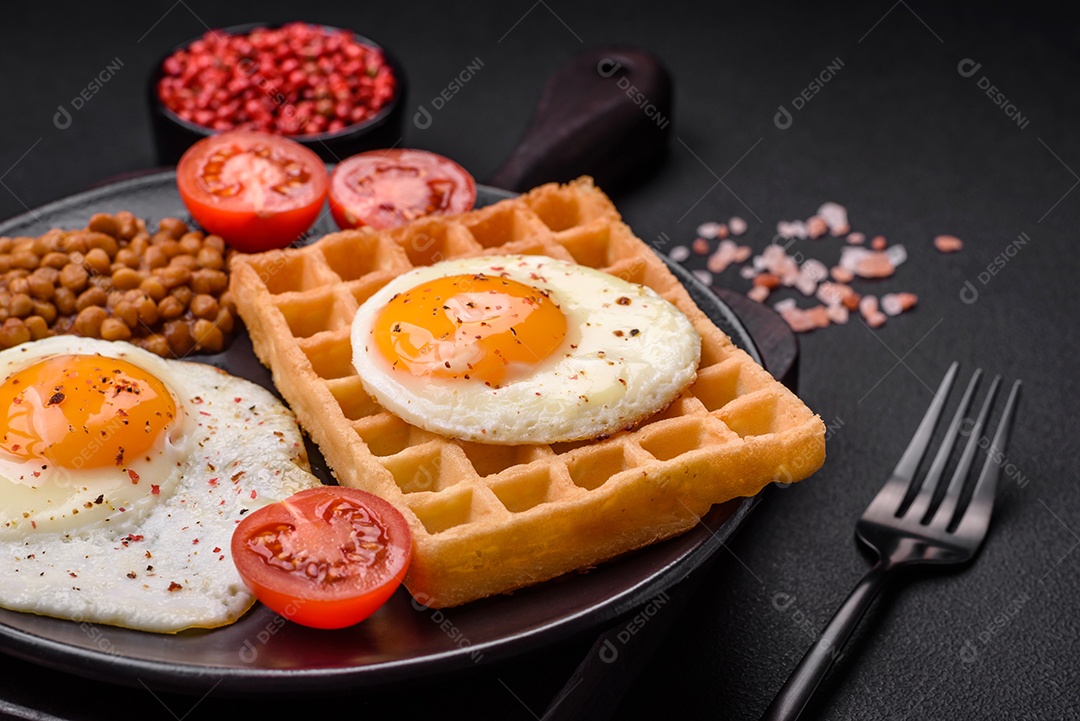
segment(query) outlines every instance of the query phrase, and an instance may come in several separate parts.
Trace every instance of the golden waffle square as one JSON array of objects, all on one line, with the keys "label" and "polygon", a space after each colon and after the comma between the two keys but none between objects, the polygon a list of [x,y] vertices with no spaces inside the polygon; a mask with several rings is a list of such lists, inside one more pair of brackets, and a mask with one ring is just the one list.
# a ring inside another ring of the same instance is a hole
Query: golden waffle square
[{"label": "golden waffle square", "polygon": [[[800,399],[775,380],[711,322],[655,253],[624,224],[610,200],[586,177],[565,185],[547,184],[521,196],[457,216],[423,219],[393,230],[362,229],[331,234],[306,247],[233,258],[231,290],[260,360],[271,369],[275,384],[324,455],[340,484],[370,491],[392,502],[406,516],[414,535],[413,561],[405,583],[417,601],[431,607],[445,607],[512,590],[595,564],[690,529],[714,504],[755,493],[772,481],[797,481],[816,471],[824,461],[824,424]],[[379,406],[364,389],[351,364],[350,326],[357,307],[386,282],[414,267],[456,257],[495,253],[540,254],[576,262],[653,288],[688,316],[702,337],[702,357],[696,380],[672,405],[635,427],[602,440],[546,445],[494,446],[451,439],[414,427]]]}]

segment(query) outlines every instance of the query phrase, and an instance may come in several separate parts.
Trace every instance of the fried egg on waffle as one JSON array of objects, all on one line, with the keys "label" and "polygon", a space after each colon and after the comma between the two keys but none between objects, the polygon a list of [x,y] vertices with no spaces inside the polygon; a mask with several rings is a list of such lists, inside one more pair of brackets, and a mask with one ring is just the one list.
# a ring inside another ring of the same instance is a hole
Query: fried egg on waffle
[{"label": "fried egg on waffle", "polygon": [[591,268],[543,256],[477,256],[415,269],[392,280],[359,308],[352,329],[353,364],[368,391],[386,408],[414,425],[455,438],[497,444],[546,443],[591,439],[623,430],[669,404],[694,378],[700,356],[701,339],[687,317],[654,291]]}]

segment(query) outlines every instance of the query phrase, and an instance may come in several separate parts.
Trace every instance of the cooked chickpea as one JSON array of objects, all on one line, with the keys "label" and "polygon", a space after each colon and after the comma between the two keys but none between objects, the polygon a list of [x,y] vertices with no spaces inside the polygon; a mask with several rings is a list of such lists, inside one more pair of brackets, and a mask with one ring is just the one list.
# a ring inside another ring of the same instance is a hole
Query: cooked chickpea
[{"label": "cooked chickpea", "polygon": [[26,281],[31,295],[41,300],[49,300],[54,296],[56,288],[55,284],[59,274],[54,268],[44,267],[35,271],[27,277]]},{"label": "cooked chickpea", "polygon": [[103,322],[108,318],[108,312],[102,307],[94,305],[82,309],[76,317],[73,324],[72,329],[78,334],[85,337],[95,338],[100,337],[100,333]]},{"label": "cooked chickpea", "polygon": [[201,234],[192,232],[184,234],[179,240],[180,244],[180,248],[183,253],[194,256],[198,254],[203,247],[203,240]]},{"label": "cooked chickpea", "polygon": [[138,345],[148,351],[163,357],[168,357],[172,354],[168,343],[164,336],[157,332],[138,341]]},{"label": "cooked chickpea", "polygon": [[111,265],[111,260],[106,251],[100,248],[92,248],[86,252],[83,264],[87,271],[100,275],[106,275],[110,273]]},{"label": "cooked chickpea", "polygon": [[181,285],[174,288],[170,293],[171,296],[175,298],[186,308],[191,301],[194,295],[194,293],[190,287],[185,285]]},{"label": "cooked chickpea", "polygon": [[14,244],[14,240],[9,236],[0,237],[0,254],[7,254],[11,252],[13,248]]},{"label": "cooked chickpea", "polygon": [[190,282],[192,277],[192,270],[181,266],[169,266],[154,271],[154,275],[158,277],[164,287],[171,290],[172,289]]},{"label": "cooked chickpea", "polygon": [[76,298],[76,309],[80,312],[87,308],[94,306],[98,306],[104,308],[108,299],[108,294],[102,289],[96,286],[91,286]]},{"label": "cooked chickpea", "polygon": [[33,303],[33,314],[42,317],[46,323],[51,325],[56,320],[58,313],[57,309],[52,302],[36,300]]},{"label": "cooked chickpea", "polygon": [[76,311],[76,305],[77,301],[74,292],[68,288],[61,286],[56,291],[53,301],[59,313],[63,315],[70,315]]},{"label": "cooked chickpea", "polygon": [[61,269],[59,280],[62,286],[75,293],[81,293],[87,284],[88,274],[86,270],[81,264],[70,263]]},{"label": "cooked chickpea", "polygon": [[157,246],[149,246],[143,254],[143,259],[147,267],[151,269],[161,268],[168,264],[169,258],[161,248]]},{"label": "cooked chickpea", "polygon": [[159,316],[157,303],[149,297],[144,296],[141,300],[135,303],[137,314],[139,321],[148,327],[153,326],[157,321]]},{"label": "cooked chickpea", "polygon": [[215,270],[222,270],[224,267],[224,259],[220,251],[209,247],[201,249],[197,256],[198,265],[203,268]]},{"label": "cooked chickpea", "polygon": [[8,287],[11,294],[30,294],[30,285],[26,276],[15,276],[10,279],[8,283]]},{"label": "cooked chickpea", "polygon": [[188,231],[187,225],[181,220],[177,218],[168,217],[159,220],[159,230],[168,234],[175,239],[178,239]]},{"label": "cooked chickpea", "polygon": [[183,304],[176,298],[170,295],[166,297],[159,302],[157,307],[159,318],[167,320],[172,320],[182,315],[185,309]]},{"label": "cooked chickpea", "polygon": [[17,251],[11,255],[11,265],[15,268],[20,268],[28,270],[35,270],[40,264],[40,256],[29,250]]},{"label": "cooked chickpea", "polygon": [[131,337],[131,329],[125,322],[118,318],[107,318],[102,321],[100,328],[101,338],[108,341],[126,340]]},{"label": "cooked chickpea", "polygon": [[45,337],[49,335],[48,324],[41,316],[33,315],[24,320],[24,322],[30,334],[32,340],[37,340]]},{"label": "cooked chickpea", "polygon": [[8,310],[11,316],[22,318],[29,316],[33,311],[33,302],[29,295],[22,293],[14,293],[8,304]]},{"label": "cooked chickpea", "polygon": [[119,232],[119,224],[113,216],[105,213],[98,213],[91,216],[87,226],[88,230],[99,233],[105,234],[116,238]]},{"label": "cooked chickpea", "polygon": [[228,285],[228,277],[223,271],[208,269],[201,269],[193,272],[192,277],[192,289],[198,293],[204,293],[216,295],[224,292]]},{"label": "cooked chickpea", "polygon": [[120,300],[113,308],[113,313],[114,317],[120,319],[129,329],[133,329],[139,324],[138,310],[135,304],[127,300]]},{"label": "cooked chickpea", "polygon": [[112,272],[112,282],[114,287],[120,290],[129,290],[139,288],[144,278],[143,274],[136,270],[126,267],[122,267]]},{"label": "cooked chickpea", "polygon": [[164,331],[164,335],[172,352],[177,356],[181,356],[185,355],[191,351],[194,344],[189,324],[186,321],[174,320],[165,324]]},{"label": "cooked chickpea", "polygon": [[56,251],[51,251],[44,256],[41,260],[41,265],[44,267],[50,267],[58,270],[64,267],[69,261],[67,253]]},{"label": "cooked chickpea", "polygon": [[205,247],[211,248],[216,250],[220,253],[224,254],[226,246],[224,240],[220,236],[213,234],[205,235],[203,242]]},{"label": "cooked chickpea", "polygon": [[224,346],[224,336],[221,330],[210,321],[204,319],[200,319],[195,322],[192,331],[197,349],[209,352],[218,352],[222,350]]},{"label": "cooked chickpea", "polygon": [[120,239],[127,240],[131,239],[140,230],[139,223],[133,214],[127,211],[121,211],[115,214],[114,218],[118,225],[117,231],[115,237]]},{"label": "cooked chickpea", "polygon": [[228,308],[222,307],[219,311],[215,322],[224,334],[228,334],[232,332],[235,326],[235,313]]},{"label": "cooked chickpea", "polygon": [[219,309],[218,301],[212,296],[207,294],[197,294],[190,300],[189,307],[194,317],[212,320],[216,319]]},{"label": "cooked chickpea", "polygon": [[112,236],[101,233],[91,232],[86,234],[86,242],[88,250],[99,249],[104,250],[110,259],[115,256],[118,250],[118,245],[116,239]]},{"label": "cooked chickpea", "polygon": [[31,333],[22,320],[15,318],[8,318],[0,328],[0,346],[7,347],[12,347],[31,340]]},{"label": "cooked chickpea", "polygon": [[126,247],[119,250],[114,258],[114,266],[119,265],[134,269],[138,269],[140,265],[140,257],[131,247]]},{"label": "cooked chickpea", "polygon": [[156,302],[164,298],[168,292],[164,285],[157,276],[151,276],[144,279],[139,287],[145,294]]}]

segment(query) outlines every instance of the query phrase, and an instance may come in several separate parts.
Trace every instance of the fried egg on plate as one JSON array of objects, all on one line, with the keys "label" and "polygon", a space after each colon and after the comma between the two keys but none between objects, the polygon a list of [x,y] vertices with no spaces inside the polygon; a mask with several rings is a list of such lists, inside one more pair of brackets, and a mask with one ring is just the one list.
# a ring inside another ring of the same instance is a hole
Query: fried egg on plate
[{"label": "fried egg on plate", "polygon": [[506,255],[457,259],[415,269],[392,280],[361,305],[352,324],[353,364],[367,390],[385,408],[415,426],[452,437],[494,444],[543,443],[591,439],[625,429],[670,404],[695,377],[700,355],[701,338],[683,313],[653,290],[593,269],[544,256]]},{"label": "fried egg on plate", "polygon": [[308,472],[303,443],[292,414],[267,390],[204,364],[167,360],[128,344],[59,335],[0,352],[0,576],[0,607],[75,620],[170,633],[190,627],[215,627],[235,621],[255,600],[240,578],[229,553],[232,531],[245,513],[320,483]]}]

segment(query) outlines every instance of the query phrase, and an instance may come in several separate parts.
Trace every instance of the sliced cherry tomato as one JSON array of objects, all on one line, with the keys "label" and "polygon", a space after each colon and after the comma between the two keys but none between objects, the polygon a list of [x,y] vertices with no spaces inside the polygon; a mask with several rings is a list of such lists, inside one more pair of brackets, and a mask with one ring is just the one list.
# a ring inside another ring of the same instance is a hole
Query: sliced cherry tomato
[{"label": "sliced cherry tomato", "polygon": [[327,194],[328,176],[325,166],[315,153],[292,140],[257,131],[229,131],[202,139],[185,152],[177,167],[177,183],[181,198],[189,211],[203,228],[222,237],[228,244],[244,252],[259,252],[288,245],[310,228],[317,218]]},{"label": "sliced cherry tomato", "polygon": [[353,156],[339,163],[331,174],[329,195],[331,211],[338,226],[343,229],[370,226],[377,228],[393,228],[425,215],[461,213],[471,209],[476,201],[476,187],[474,178],[458,164],[442,156],[427,151],[408,149],[372,150]]},{"label": "sliced cherry tomato", "polygon": [[234,561],[243,580],[261,602],[284,617],[302,625],[326,629],[347,627],[364,620],[382,606],[402,582],[411,559],[412,536],[404,516],[385,500],[359,489],[325,486],[302,491],[281,502],[268,505],[243,518],[233,533],[231,548]]}]

